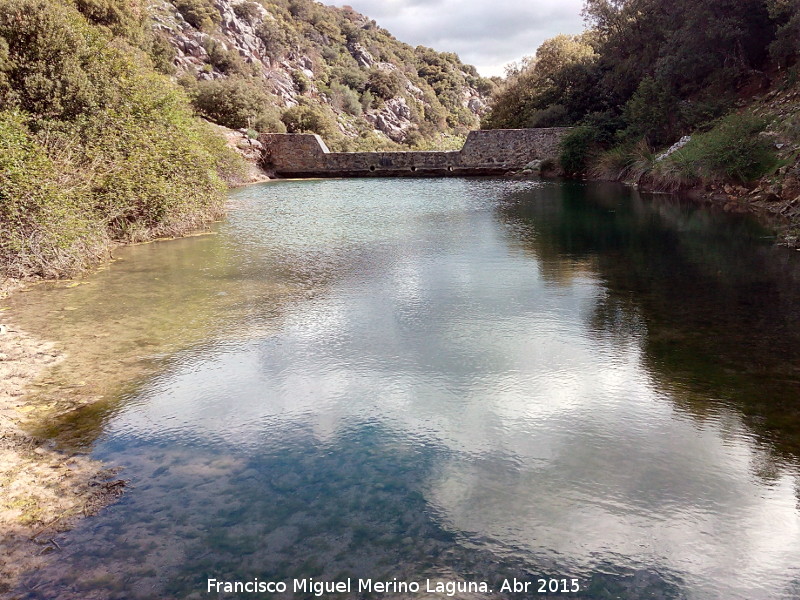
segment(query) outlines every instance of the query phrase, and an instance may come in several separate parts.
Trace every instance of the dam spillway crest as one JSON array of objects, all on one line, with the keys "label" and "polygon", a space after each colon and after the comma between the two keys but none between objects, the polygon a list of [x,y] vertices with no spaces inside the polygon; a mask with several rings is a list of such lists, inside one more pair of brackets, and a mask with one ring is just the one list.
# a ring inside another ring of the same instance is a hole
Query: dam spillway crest
[{"label": "dam spillway crest", "polygon": [[321,137],[316,134],[262,134],[259,139],[265,149],[262,159],[263,166],[280,177],[330,177],[498,175],[521,170],[534,161],[557,158],[561,139],[571,128],[537,128],[527,129],[478,130],[470,132],[460,151],[352,152],[330,152]]}]

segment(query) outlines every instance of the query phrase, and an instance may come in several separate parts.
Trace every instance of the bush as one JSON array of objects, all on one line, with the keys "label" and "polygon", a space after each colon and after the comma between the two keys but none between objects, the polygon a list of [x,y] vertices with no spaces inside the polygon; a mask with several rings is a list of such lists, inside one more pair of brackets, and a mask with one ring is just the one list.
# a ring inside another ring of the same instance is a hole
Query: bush
[{"label": "bush", "polygon": [[75,6],[91,23],[106,27],[115,35],[123,36],[135,42],[140,39],[144,31],[147,14],[138,4],[135,0],[73,0]]},{"label": "bush", "polygon": [[369,72],[366,84],[366,88],[371,91],[374,96],[383,99],[388,99],[397,95],[402,89],[402,83],[398,74],[393,71],[389,72],[378,69],[374,69]]},{"label": "bush", "polygon": [[237,17],[246,21],[252,25],[256,23],[261,16],[261,12],[258,4],[250,1],[246,1],[233,5],[233,10]]},{"label": "bush", "polygon": [[218,11],[210,0],[173,0],[173,4],[188,23],[197,29],[204,31],[210,30],[221,21],[221,17]]},{"label": "bush", "polygon": [[589,170],[591,176],[598,179],[617,181],[630,181],[639,182],[642,178],[653,170],[655,163],[655,153],[644,138],[635,143],[628,143],[599,153],[594,160]]},{"label": "bush", "polygon": [[151,36],[147,47],[147,51],[153,63],[154,68],[159,72],[168,75],[174,75],[176,71],[175,60],[177,56],[177,52],[175,48],[167,39],[163,34],[153,32]]},{"label": "bush", "polygon": [[658,170],[659,176],[666,179],[672,179],[680,183],[704,181],[705,182],[731,180],[743,183],[756,179],[768,173],[778,166],[778,160],[772,142],[759,134],[764,131],[767,121],[750,113],[738,114],[734,113],[723,118],[708,132],[694,136],[688,144],[662,161]]},{"label": "bush", "polygon": [[624,106],[623,113],[628,126],[625,135],[635,138],[645,137],[650,144],[657,145],[662,145],[673,141],[677,125],[676,119],[678,103],[676,99],[662,83],[648,76],[641,80],[636,91]]},{"label": "bush", "polygon": [[84,267],[89,257],[99,254],[104,244],[104,232],[97,222],[92,223],[90,206],[81,206],[80,189],[66,183],[59,174],[55,164],[46,155],[43,148],[37,144],[26,127],[22,113],[5,111],[0,113],[0,271],[4,277],[22,277],[33,274],[51,277],[71,273]]},{"label": "bush", "polygon": [[107,69],[101,69],[96,57],[103,51],[104,38],[94,29],[89,27],[83,17],[75,10],[47,0],[2,0],[0,4],[0,39],[5,40],[5,59],[2,70],[4,77],[0,82],[0,106],[15,107],[43,118],[72,119],[89,112],[103,104],[108,95],[108,89],[99,80],[105,77]]},{"label": "bush", "polygon": [[294,85],[300,94],[306,93],[311,87],[311,83],[308,77],[300,70],[294,70],[291,74],[292,82],[293,80]]},{"label": "bush", "polygon": [[283,57],[289,49],[294,37],[289,35],[286,28],[273,19],[266,19],[256,28],[256,34],[265,46],[267,54],[270,58],[279,59]]},{"label": "bush", "polygon": [[145,55],[118,40],[111,40],[108,31],[89,24],[78,11],[53,0],[0,0],[0,38],[9,41],[4,50],[9,66],[2,96],[6,109],[0,115],[0,268],[7,275],[61,276],[79,270],[103,254],[112,240],[128,241],[183,233],[218,215],[224,198],[221,176],[235,178],[240,164],[219,136],[214,136],[207,125],[194,118],[186,95],[167,78],[152,71]]},{"label": "bush", "polygon": [[376,108],[375,107],[377,100],[374,96],[371,91],[367,89],[362,94],[360,100],[361,105],[364,112],[368,111],[372,108]]},{"label": "bush", "polygon": [[576,176],[585,173],[588,167],[590,160],[598,153],[598,147],[599,131],[592,127],[586,126],[582,126],[574,129],[563,137],[561,143],[560,162],[566,174],[570,176]]},{"label": "bush", "polygon": [[336,66],[330,70],[330,78],[331,82],[338,82],[358,92],[362,92],[365,88],[367,81],[367,75],[363,70],[356,67],[352,67]]},{"label": "bush", "polygon": [[317,133],[327,139],[331,139],[340,134],[332,116],[320,107],[304,105],[299,105],[285,110],[281,118],[289,133]]},{"label": "bush", "polygon": [[330,86],[331,107],[338,111],[343,111],[354,116],[360,116],[362,113],[362,108],[359,96],[355,91],[350,88],[339,83],[334,82]]},{"label": "bush", "polygon": [[255,130],[260,133],[287,133],[286,126],[281,119],[281,113],[277,107],[271,106],[263,110],[256,118],[252,125]]},{"label": "bush", "polygon": [[208,38],[203,41],[203,46],[208,54],[209,63],[226,75],[242,75],[253,74],[253,69],[247,64],[239,53],[235,50],[225,48],[223,44],[211,38]]},{"label": "bush", "polygon": [[269,125],[277,120],[277,111],[274,100],[255,79],[240,77],[230,77],[225,79],[191,82],[192,87],[191,92],[193,105],[200,114],[223,126],[236,129],[251,127],[263,132],[276,130]]}]

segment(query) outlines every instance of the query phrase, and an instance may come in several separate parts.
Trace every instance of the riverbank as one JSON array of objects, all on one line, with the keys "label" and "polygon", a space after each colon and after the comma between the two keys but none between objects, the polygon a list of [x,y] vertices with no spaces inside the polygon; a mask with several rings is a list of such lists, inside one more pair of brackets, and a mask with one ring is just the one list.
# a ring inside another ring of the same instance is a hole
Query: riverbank
[{"label": "riverbank", "polygon": [[[60,551],[58,534],[70,529],[83,517],[92,515],[117,499],[124,492],[126,481],[117,477],[117,469],[107,467],[83,453],[63,452],[30,432],[42,420],[54,421],[76,409],[74,399],[37,398],[36,387],[43,374],[63,361],[67,355],[54,343],[37,337],[41,332],[25,332],[4,317],[3,304],[12,294],[23,294],[37,282],[8,279],[0,283],[0,431],[0,589],[0,597],[9,598],[21,574],[42,566],[52,553]],[[260,152],[255,141],[238,131],[212,126],[244,160],[248,171],[230,187],[270,181],[259,165]]]},{"label": "riverbank", "polygon": [[[776,155],[777,167],[768,170],[766,174],[746,184],[733,181],[715,181],[690,187],[686,192],[690,197],[720,207],[729,212],[749,213],[762,220],[775,229],[779,244],[794,247],[800,246],[800,84],[777,83],[774,89],[740,104],[739,109],[749,111],[756,119],[763,119],[767,126],[758,135]],[[662,191],[657,180],[642,185],[642,189],[648,191]]]},{"label": "riverbank", "polygon": [[[83,454],[62,452],[27,431],[26,426],[46,411],[48,418],[58,414],[59,407],[39,404],[30,390],[46,370],[63,360],[64,355],[53,343],[40,340],[0,318],[3,328],[0,340],[0,483],[0,598],[13,598],[12,591],[21,574],[44,565],[51,553],[60,551],[58,534],[69,529],[82,517],[92,515],[115,500],[124,490],[126,481],[116,478],[116,469],[107,469],[100,463]],[[0,289],[0,304],[11,293],[21,293],[22,283],[6,281]]]}]

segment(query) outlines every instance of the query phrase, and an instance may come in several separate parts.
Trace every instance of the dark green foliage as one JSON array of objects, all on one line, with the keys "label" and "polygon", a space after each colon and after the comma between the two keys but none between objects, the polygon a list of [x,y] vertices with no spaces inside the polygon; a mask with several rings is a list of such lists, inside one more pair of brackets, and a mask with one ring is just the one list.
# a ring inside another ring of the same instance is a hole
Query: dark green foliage
[{"label": "dark green foliage", "polygon": [[99,33],[89,29],[79,13],[62,5],[42,0],[5,0],[0,5],[0,33],[9,59],[3,64],[4,84],[0,92],[0,106],[12,106],[44,118],[72,119],[89,112],[102,105],[108,99],[108,92],[97,80],[108,75],[101,70],[94,73],[85,67],[94,62],[104,40]]},{"label": "dark green foliage", "polygon": [[[794,64],[800,51],[800,2],[791,0],[586,0],[584,15],[592,27],[580,36],[558,36],[543,43],[534,56],[513,69],[481,125],[486,128],[579,125],[589,126],[595,133],[592,144],[605,150],[622,144],[632,149],[642,139],[645,146],[664,147],[698,127],[703,128],[732,108],[740,90],[766,86],[770,55],[783,67]],[[565,150],[569,173],[577,173],[589,163],[582,158],[580,138],[588,133],[582,129]],[[744,168],[729,176],[740,180],[749,170]],[[610,165],[616,161],[615,155],[605,156]]]},{"label": "dark green foliage", "polygon": [[588,36],[574,36],[560,35],[545,42],[537,51],[536,56],[525,61],[518,71],[511,74],[505,86],[495,97],[491,112],[483,119],[483,128],[517,128],[570,125],[578,121],[586,113],[586,107],[597,101],[597,77],[596,65],[598,57]]},{"label": "dark green foliage", "polygon": [[211,30],[214,26],[220,22],[221,18],[218,11],[210,0],[173,0],[173,3],[186,21],[195,28],[205,31]]},{"label": "dark green foliage", "polygon": [[73,0],[75,6],[91,23],[108,28],[112,34],[125,37],[132,41],[136,41],[142,34],[146,23],[146,12],[144,8],[138,1],[126,0]]},{"label": "dark green foliage", "polygon": [[395,96],[402,90],[402,83],[399,76],[394,71],[386,71],[379,69],[372,69],[369,74],[366,83],[366,88],[370,90],[374,96],[383,99],[387,99]]},{"label": "dark green foliage", "polygon": [[562,141],[560,158],[560,162],[566,174],[573,176],[585,172],[592,158],[597,154],[600,133],[596,128],[585,126],[573,129]]},{"label": "dark green foliage", "polygon": [[270,19],[266,19],[256,28],[256,34],[265,46],[269,57],[276,59],[282,58],[292,45],[296,38],[289,33],[293,30],[281,25],[278,21]]},{"label": "dark green foliage", "polygon": [[368,75],[365,71],[356,67],[351,67],[337,66],[330,70],[330,80],[341,83],[341,84],[361,93],[366,87],[367,79]]},{"label": "dark green foliage", "polygon": [[296,89],[302,94],[306,93],[311,87],[311,83],[309,79],[301,70],[296,70],[291,73],[292,80]]},{"label": "dark green foliage", "polygon": [[775,38],[769,48],[771,56],[783,67],[793,64],[800,55],[800,7],[796,0],[768,0],[767,5],[770,15],[777,25],[777,30]]},{"label": "dark green foliage", "polygon": [[623,108],[624,119],[628,126],[624,133],[628,137],[639,139],[643,137],[652,145],[663,145],[675,138],[678,118],[678,100],[662,82],[657,81],[649,76],[645,76],[641,81],[636,91]]},{"label": "dark green foliage", "polygon": [[159,72],[166,75],[174,75],[176,71],[175,64],[175,59],[177,55],[176,49],[167,39],[163,34],[153,32],[146,47],[147,52],[153,63],[154,68]]},{"label": "dark green foliage", "polygon": [[262,132],[277,132],[280,128],[274,98],[265,91],[259,80],[253,78],[229,77],[230,78],[205,81],[191,82],[189,90],[193,104],[199,113],[217,123],[230,128],[253,128]]},{"label": "dark green foliage", "polygon": [[354,116],[359,116],[363,111],[358,93],[349,87],[336,82],[329,85],[331,106],[338,111],[342,111]]}]

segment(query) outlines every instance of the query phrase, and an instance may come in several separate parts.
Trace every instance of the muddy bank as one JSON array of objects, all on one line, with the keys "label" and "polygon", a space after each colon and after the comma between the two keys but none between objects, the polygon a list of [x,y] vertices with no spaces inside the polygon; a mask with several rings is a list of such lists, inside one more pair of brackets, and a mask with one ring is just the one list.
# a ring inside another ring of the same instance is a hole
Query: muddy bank
[{"label": "muddy bank", "polygon": [[[0,313],[0,395],[0,598],[14,598],[12,591],[21,574],[44,564],[60,551],[58,534],[72,527],[79,518],[93,514],[122,494],[126,482],[115,478],[115,471],[103,468],[102,464],[79,453],[63,453],[27,431],[27,426],[42,418],[51,418],[62,410],[55,404],[38,402],[32,392],[42,374],[65,357],[53,343],[42,341],[16,328]],[[6,282],[0,290],[0,307],[11,292],[19,293],[20,284]]]}]

